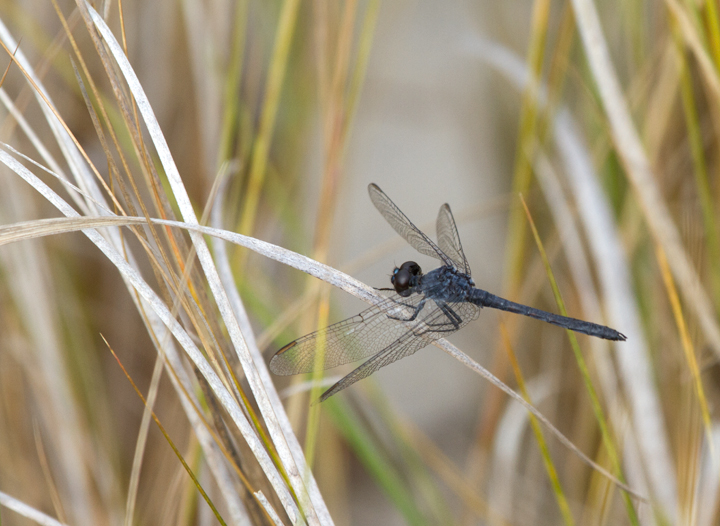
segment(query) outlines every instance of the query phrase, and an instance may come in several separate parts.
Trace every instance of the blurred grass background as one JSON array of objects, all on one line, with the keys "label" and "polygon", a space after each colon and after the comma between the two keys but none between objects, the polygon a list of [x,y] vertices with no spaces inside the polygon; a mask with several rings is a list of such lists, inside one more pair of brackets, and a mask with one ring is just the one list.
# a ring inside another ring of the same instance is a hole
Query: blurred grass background
[{"label": "blurred grass background", "polygon": [[[432,238],[438,206],[451,203],[477,286],[554,313],[559,311],[518,195],[525,198],[570,315],[613,326],[629,336],[618,345],[578,338],[590,380],[585,382],[563,330],[489,311],[450,340],[528,398],[581,450],[650,499],[646,503],[629,498],[530,421],[523,408],[433,347],[382,371],[323,404],[310,407],[307,391],[290,396],[285,403],[335,524],[718,524],[718,318],[720,302],[720,244],[717,225],[720,34],[717,5],[712,2],[610,2],[596,5],[605,41],[594,41],[590,2],[272,1],[185,0],[96,4],[121,43],[152,105],[198,216],[205,214],[221,173],[229,180],[222,200],[224,228],[278,244],[334,266],[375,287],[386,287],[393,265],[414,258],[428,271],[435,264],[404,246],[367,199],[366,185],[374,181]],[[162,434],[150,427],[145,446],[141,426],[144,407],[103,342],[108,342],[143,393],[151,387],[157,352],[117,270],[78,233],[0,246],[0,491],[70,524],[210,524],[216,521]],[[61,116],[128,214],[167,217],[178,211],[155,153],[133,129],[132,105],[112,90],[118,74],[106,68],[73,1],[2,0],[0,18],[38,74]],[[363,304],[273,260],[237,247],[229,250],[234,276],[265,357],[301,334],[358,312]],[[138,267],[172,307],[176,296],[187,300],[174,308],[209,356],[222,350],[235,366],[216,308],[204,297],[207,286],[195,273],[186,284],[179,279],[191,253],[178,233],[153,240],[172,263],[145,259]],[[227,509],[168,377],[160,379],[154,411],[227,522]],[[270,524],[246,489],[261,489],[282,516],[282,509],[246,446],[198,379],[208,421],[217,432],[228,427],[233,460],[249,482],[238,487],[251,524]],[[0,175],[0,218],[3,225],[57,216],[57,212],[12,172]],[[63,156],[20,69],[12,64],[1,87],[52,156]],[[44,158],[4,105],[1,140],[40,163]],[[72,63],[76,64],[106,137],[101,140],[84,100]],[[6,508],[0,508],[2,525],[31,523]],[[64,196],[64,187],[26,161],[26,165]],[[163,282],[161,270],[176,277],[178,291]],[[137,451],[142,452],[137,479],[130,476]],[[128,235],[128,245],[142,253],[142,240]],[[606,44],[612,70],[601,61]]]}]

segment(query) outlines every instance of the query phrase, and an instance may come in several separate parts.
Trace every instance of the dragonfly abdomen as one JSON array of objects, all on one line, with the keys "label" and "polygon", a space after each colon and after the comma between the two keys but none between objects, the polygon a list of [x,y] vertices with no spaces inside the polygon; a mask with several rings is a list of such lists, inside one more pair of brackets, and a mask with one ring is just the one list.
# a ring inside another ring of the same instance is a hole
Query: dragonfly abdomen
[{"label": "dragonfly abdomen", "polygon": [[475,288],[468,296],[468,301],[480,307],[487,307],[519,314],[550,323],[570,330],[613,341],[626,341],[626,336],[615,330],[605,326],[577,319],[559,315],[510,301],[483,290]]}]

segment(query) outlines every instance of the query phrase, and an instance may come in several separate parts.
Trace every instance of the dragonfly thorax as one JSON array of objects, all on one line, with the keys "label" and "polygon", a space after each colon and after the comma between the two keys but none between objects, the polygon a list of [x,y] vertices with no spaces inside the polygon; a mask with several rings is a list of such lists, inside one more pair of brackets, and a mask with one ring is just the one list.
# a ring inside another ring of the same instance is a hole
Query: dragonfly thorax
[{"label": "dragonfly thorax", "polygon": [[401,296],[406,297],[412,294],[413,288],[417,286],[422,275],[421,267],[415,261],[407,261],[398,268],[394,269],[393,274],[390,279],[395,291]]}]

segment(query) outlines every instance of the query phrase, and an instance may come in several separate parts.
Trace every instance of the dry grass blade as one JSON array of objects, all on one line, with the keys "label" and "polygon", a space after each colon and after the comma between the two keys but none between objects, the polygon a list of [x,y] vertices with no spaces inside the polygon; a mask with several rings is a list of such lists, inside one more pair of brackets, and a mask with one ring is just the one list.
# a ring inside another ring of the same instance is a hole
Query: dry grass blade
[{"label": "dry grass blade", "polygon": [[[603,190],[600,185],[590,162],[589,155],[580,140],[581,135],[567,112],[561,112],[555,123],[555,137],[565,165],[567,175],[589,243],[591,253],[599,273],[602,295],[605,300],[608,321],[629,336],[622,346],[616,345],[616,355],[623,381],[623,388],[627,394],[632,411],[632,421],[638,446],[646,465],[651,487],[668,516],[672,516],[676,508],[676,483],[661,405],[652,372],[652,362],[647,341],[643,333],[639,312],[632,296],[632,286],[628,263]],[[612,401],[616,394],[606,390]]]},{"label": "dry grass blade", "polygon": [[628,108],[610,57],[600,24],[597,12],[591,0],[573,0],[579,33],[581,34],[588,60],[611,128],[613,141],[621,159],[655,240],[663,248],[671,269],[679,284],[681,293],[694,311],[707,338],[716,354],[720,357],[720,327],[710,301],[685,249],[681,242],[679,234],[660,192]]},{"label": "dry grass blade", "polygon": [[1,505],[34,522],[43,526],[67,526],[66,524],[56,520],[19,500],[12,497],[6,493],[0,492],[0,505]]},{"label": "dry grass blade", "polygon": [[296,23],[300,0],[283,0],[282,7],[271,62],[271,69],[268,75],[267,84],[259,127],[254,146],[248,184],[248,188],[243,209],[243,214],[239,227],[240,232],[248,235],[252,233],[266,171],[271,142],[278,110],[280,95],[286,71],[289,52]]},{"label": "dry grass blade", "polygon": [[[615,437],[611,430],[590,375],[590,371],[578,343],[576,334],[570,330],[566,330],[586,389],[590,399],[592,409],[599,426],[604,446],[613,468],[621,482],[625,483],[625,478],[615,442]],[[524,198],[520,196],[521,201],[524,209],[534,238],[557,304],[562,315],[567,316],[567,311],[548,258],[531,214]],[[623,494],[629,519],[633,525],[639,525],[639,520],[635,508],[628,495]]]},{"label": "dry grass blade", "polygon": [[[523,85],[523,98],[518,143],[515,156],[515,167],[513,177],[513,191],[515,195],[528,193],[532,180],[532,156],[537,145],[538,103],[538,93],[542,82],[540,82],[545,55],[548,26],[550,2],[546,0],[535,0],[533,7],[532,29],[528,53],[528,82]],[[507,263],[510,270],[506,275],[506,289],[510,299],[514,299],[521,281],[521,274],[525,261],[524,254],[527,231],[521,207],[513,207],[510,212]]]},{"label": "dry grass blade", "polygon": [[[51,306],[59,300],[57,287],[48,277],[48,270],[52,265],[45,252],[37,247],[18,247],[2,255],[2,265],[17,278],[10,283],[9,292],[14,304],[13,308],[22,317],[36,323],[37,327],[28,334],[28,341],[34,350],[23,361],[40,388],[37,395],[44,401],[46,412],[40,422],[52,430],[58,453],[56,476],[65,498],[63,505],[65,512],[81,524],[92,524],[94,518],[88,510],[92,497],[92,475],[108,467],[106,458],[99,456],[93,466],[87,464],[85,446],[89,441],[86,428],[74,402],[71,374],[63,358],[62,343],[58,312]],[[5,200],[1,214],[4,219],[26,217],[35,209],[30,196],[13,181],[4,185]],[[6,27],[0,21],[0,38],[14,50],[18,44],[10,35]],[[26,55],[19,50],[13,54],[13,61],[28,65]],[[3,87],[3,102],[12,104]],[[112,493],[114,488],[106,488],[108,493]]]},{"label": "dry grass blade", "polygon": [[[191,233],[191,238],[211,290],[234,347],[274,443],[291,482],[292,487],[311,523],[319,522],[332,523],[329,514],[319,493],[308,494],[300,471],[287,443],[287,441],[275,414],[283,408],[273,407],[268,397],[234,315],[225,290],[220,279],[205,241],[201,235]],[[161,129],[142,87],[122,50],[107,26],[87,2],[86,6],[95,25],[105,41],[124,76],[133,95],[156,149],[183,217],[189,224],[198,224],[192,205]]]},{"label": "dry grass blade", "polygon": [[[609,210],[607,200],[592,166],[590,155],[580,140],[581,133],[567,109],[561,108],[554,121],[554,139],[565,167],[565,172],[581,220],[586,232],[594,262],[599,271],[602,294],[606,305],[606,317],[610,326],[619,327],[629,338],[616,353],[624,381],[623,385],[633,408],[633,424],[637,431],[628,439],[637,440],[655,492],[663,497],[657,500],[670,511],[674,509],[676,485],[659,397],[652,378],[652,366],[647,342],[642,331],[640,315],[632,295],[632,287],[626,258]],[[529,73],[523,62],[508,50],[490,42],[473,42],[473,48],[481,58],[487,60],[509,78],[519,88],[529,82]],[[593,342],[604,395],[608,401],[613,420],[621,414],[611,409],[621,402],[618,396],[618,383],[608,359],[606,343]],[[596,293],[584,290],[593,284],[589,270],[575,277],[587,315],[594,319],[602,317]],[[541,162],[538,169],[540,182],[555,216],[564,209],[561,192],[549,179],[547,166]],[[574,218],[567,212],[556,220],[558,227],[566,231],[574,224]],[[574,252],[583,251],[579,236],[570,232],[564,236],[566,243],[572,242]],[[542,85],[538,91],[538,104],[545,105],[547,90]],[[576,262],[571,267],[573,272],[587,265]],[[569,253],[571,261],[578,259]]]},{"label": "dry grass blade", "polygon": [[699,64],[703,77],[716,99],[720,101],[720,79],[718,76],[717,70],[703,43],[700,39],[685,9],[675,0],[666,0],[665,2],[677,22],[683,38]]},{"label": "dry grass blade", "polygon": [[[257,364],[264,364],[264,360],[255,338],[246,309],[235,285],[224,241],[219,238],[213,238],[213,242],[219,274],[227,291],[230,302],[236,317],[248,344],[249,351]],[[304,474],[309,472],[303,452],[286,413],[283,409],[282,404],[269,373],[266,367],[262,366],[258,368],[261,380],[265,386],[271,402],[278,409],[276,413],[279,423],[287,439],[288,444],[297,464]],[[211,214],[211,223],[217,227],[221,224],[221,212],[220,199],[225,193],[226,185],[224,180],[220,185],[216,203]],[[309,476],[305,479],[311,494],[320,494],[314,477]]]},{"label": "dry grass blade", "polygon": [[[534,415],[530,414],[530,420],[531,426],[540,450],[548,477],[550,479],[557,502],[566,525],[571,525],[575,524],[565,493],[560,482],[556,468],[538,422]],[[503,341],[511,363],[520,392],[525,400],[532,404],[529,392],[527,388],[525,380],[513,348],[509,334],[505,325],[501,323],[500,329]]]},{"label": "dry grass blade", "polygon": [[660,250],[657,256],[674,315],[688,367],[694,383],[700,409],[708,440],[708,445],[711,449],[711,455],[716,455],[713,450],[712,433],[712,421],[702,380],[696,356],[696,352],[689,334],[675,285],[669,270],[666,259]]},{"label": "dry grass blade", "polygon": [[223,526],[227,526],[219,512],[188,464],[179,450],[170,437],[160,420],[152,409],[148,406],[148,401],[143,395],[112,348],[108,345],[110,351],[138,396],[139,396],[143,403],[149,410],[153,419],[185,470],[204,499],[212,510],[215,517]]},{"label": "dry grass blade", "polygon": [[[249,446],[258,460],[292,520],[301,521],[301,515],[275,466],[234,398],[187,333],[174,317],[167,307],[143,279],[135,268],[128,264],[122,254],[115,250],[111,244],[95,230],[84,228],[83,233],[103,252],[154,311],[158,317],[168,328],[201,372],[232,419],[247,441]],[[54,192],[18,162],[4,151],[0,151],[0,161],[28,182],[66,216],[75,218],[79,215]]]},{"label": "dry grass blade", "polygon": [[575,454],[585,463],[620,488],[626,491],[641,502],[648,502],[647,498],[620,481],[612,474],[591,459],[581,451],[566,437],[541,413],[521,396],[498,379],[489,371],[463,353],[453,345],[444,340],[439,340],[433,344],[447,353],[503,391],[514,400],[519,403],[539,420],[551,433],[557,440]]},{"label": "dry grass blade", "polygon": [[268,515],[276,526],[281,526],[283,525],[282,521],[267,499],[261,491],[258,491],[255,495],[258,500],[262,505],[268,514]]}]

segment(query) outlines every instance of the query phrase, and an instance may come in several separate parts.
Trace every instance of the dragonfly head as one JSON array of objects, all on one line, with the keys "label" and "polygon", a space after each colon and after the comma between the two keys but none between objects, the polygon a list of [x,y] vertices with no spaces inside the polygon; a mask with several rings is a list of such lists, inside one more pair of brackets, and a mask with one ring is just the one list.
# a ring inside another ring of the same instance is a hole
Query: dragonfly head
[{"label": "dragonfly head", "polygon": [[412,289],[418,285],[419,279],[422,275],[421,267],[414,261],[407,261],[398,268],[395,268],[391,277],[391,282],[396,292],[401,296],[406,297],[412,294]]}]

